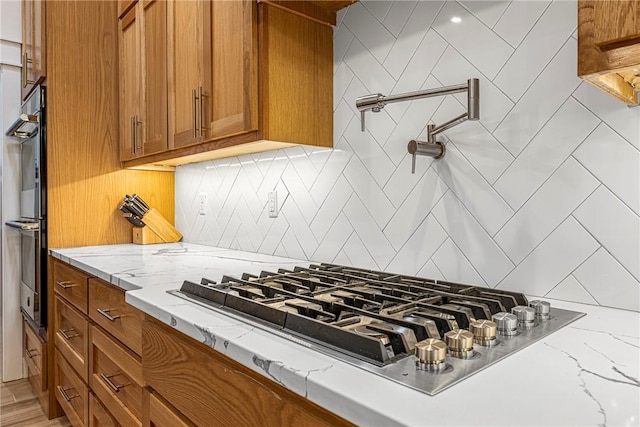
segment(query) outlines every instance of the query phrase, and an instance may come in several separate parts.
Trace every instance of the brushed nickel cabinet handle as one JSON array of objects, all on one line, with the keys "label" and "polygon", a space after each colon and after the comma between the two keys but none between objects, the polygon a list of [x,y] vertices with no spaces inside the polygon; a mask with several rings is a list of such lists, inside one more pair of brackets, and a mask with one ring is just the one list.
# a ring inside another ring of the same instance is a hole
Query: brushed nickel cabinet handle
[{"label": "brushed nickel cabinet handle", "polygon": [[131,127],[131,137],[130,135],[131,142],[131,146],[132,154],[136,154],[136,123],[135,116],[131,116],[130,129]]},{"label": "brushed nickel cabinet handle", "polygon": [[32,84],[35,82],[31,80],[28,80],[28,67],[27,65],[33,62],[32,60],[28,58],[28,53],[24,51],[23,55],[22,70],[22,76],[23,88],[26,88],[28,84]]},{"label": "brushed nickel cabinet handle", "polygon": [[108,320],[112,321],[112,322],[121,317],[120,315],[113,316],[109,314],[111,310],[112,309],[96,309],[97,312],[108,319]]},{"label": "brushed nickel cabinet handle", "polygon": [[138,134],[138,126],[142,124],[137,115],[135,115],[134,118],[134,133],[135,137],[134,141],[136,154],[141,149],[142,149],[141,139]]},{"label": "brushed nickel cabinet handle", "polygon": [[77,284],[73,284],[73,282],[71,281],[56,281],[56,285],[60,286],[63,289],[67,289],[71,288],[76,287],[79,285]]},{"label": "brushed nickel cabinet handle", "polygon": [[114,384],[111,380],[111,378],[117,376],[118,374],[111,375],[107,375],[103,373],[100,373],[100,377],[103,381],[110,389],[116,393],[122,388],[126,386],[124,385],[118,385]]},{"label": "brushed nickel cabinet handle", "polygon": [[203,91],[203,86],[199,86],[199,95],[200,119],[199,136],[202,137],[204,136],[204,131],[208,131],[210,129],[207,127],[205,127],[205,115],[204,102],[204,98],[209,96]]},{"label": "brushed nickel cabinet handle", "polygon": [[25,349],[25,352],[28,357],[29,358],[31,359],[37,355],[38,354],[34,352],[36,351],[34,350]]},{"label": "brushed nickel cabinet handle", "polygon": [[71,340],[72,338],[80,336],[80,334],[76,333],[72,335],[67,334],[75,331],[74,327],[69,329],[65,330],[66,329],[59,329],[58,332],[67,340]]},{"label": "brushed nickel cabinet handle", "polygon": [[77,397],[79,397],[79,394],[76,394],[72,396],[70,396],[67,392],[74,389],[74,387],[69,387],[65,389],[63,386],[58,386],[58,388],[60,392],[63,396],[67,402],[68,402]]},{"label": "brushed nickel cabinet handle", "polygon": [[198,136],[198,131],[197,116],[196,112],[197,106],[197,98],[196,91],[194,88],[192,91],[192,107],[193,129],[193,137],[195,140]]}]

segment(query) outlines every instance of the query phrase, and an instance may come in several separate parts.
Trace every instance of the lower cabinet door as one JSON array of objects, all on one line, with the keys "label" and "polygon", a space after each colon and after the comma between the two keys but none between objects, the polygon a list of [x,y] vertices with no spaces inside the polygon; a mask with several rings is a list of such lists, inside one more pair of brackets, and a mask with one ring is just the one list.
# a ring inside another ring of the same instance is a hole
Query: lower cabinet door
[{"label": "lower cabinet door", "polygon": [[173,408],[154,392],[145,389],[143,399],[143,427],[162,427],[166,426],[177,427],[191,427],[196,425],[188,420],[181,414]]},{"label": "lower cabinet door", "polygon": [[48,414],[47,371],[46,365],[47,361],[47,344],[40,338],[26,321],[23,321],[24,334],[23,341],[24,345],[23,352],[25,357],[28,373],[28,378],[34,393],[38,398],[41,406],[44,412]]},{"label": "lower cabinet door", "polygon": [[89,399],[89,427],[119,427],[121,426],[113,417],[104,407],[95,395],[91,392]]},{"label": "lower cabinet door", "polygon": [[72,425],[77,426],[88,426],[88,403],[89,391],[87,387],[79,376],[59,353],[56,353],[55,362],[56,362],[55,377],[55,394],[58,401]]},{"label": "lower cabinet door", "polygon": [[92,325],[91,330],[90,363],[90,385],[92,390],[109,413],[113,415],[116,421],[124,426],[142,426],[142,394],[143,390],[142,369],[140,357],[111,338],[96,325]]}]

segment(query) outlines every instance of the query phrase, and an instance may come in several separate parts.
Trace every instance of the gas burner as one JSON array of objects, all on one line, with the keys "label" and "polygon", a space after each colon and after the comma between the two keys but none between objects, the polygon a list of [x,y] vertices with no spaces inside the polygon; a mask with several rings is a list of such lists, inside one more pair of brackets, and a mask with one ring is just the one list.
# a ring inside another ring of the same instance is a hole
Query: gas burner
[{"label": "gas burner", "polygon": [[263,271],[259,276],[244,273],[241,278],[223,276],[220,284],[204,278],[199,284],[185,281],[180,290],[168,291],[175,295],[243,319],[295,342],[302,338],[313,348],[428,394],[432,395],[489,366],[576,320],[585,314],[550,307],[548,301],[528,301],[524,294],[509,291],[329,264],[312,264],[308,268],[296,267],[292,270],[279,269],[276,273]]}]

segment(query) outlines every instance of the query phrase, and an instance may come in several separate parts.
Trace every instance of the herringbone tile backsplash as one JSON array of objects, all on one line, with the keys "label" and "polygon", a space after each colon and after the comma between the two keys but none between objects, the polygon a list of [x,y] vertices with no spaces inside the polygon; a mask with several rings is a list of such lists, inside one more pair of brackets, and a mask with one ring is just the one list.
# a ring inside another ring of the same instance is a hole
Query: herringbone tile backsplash
[{"label": "herringbone tile backsplash", "polygon": [[[188,242],[350,265],[522,291],[534,295],[640,311],[640,108],[630,109],[576,78],[576,1],[362,1],[342,10],[334,35],[334,150],[300,147],[179,167],[176,172],[176,224]],[[391,105],[378,114],[367,113],[367,131],[362,134],[354,99],[369,93],[389,94],[462,83],[471,78],[481,79],[481,120],[461,124],[445,133],[447,153],[441,161],[418,156],[416,174],[410,174],[411,159],[405,148],[409,139],[425,139],[425,125],[430,121],[439,124],[465,111],[465,95],[442,97]],[[280,211],[277,219],[267,217],[267,192],[276,190]],[[207,195],[202,216],[200,205],[202,194]]]}]

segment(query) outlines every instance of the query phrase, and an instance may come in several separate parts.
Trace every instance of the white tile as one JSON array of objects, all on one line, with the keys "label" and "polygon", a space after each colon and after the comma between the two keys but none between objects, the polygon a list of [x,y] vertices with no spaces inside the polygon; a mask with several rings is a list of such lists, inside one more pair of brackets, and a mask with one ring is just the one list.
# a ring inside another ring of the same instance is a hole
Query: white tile
[{"label": "white tile", "polygon": [[352,233],[342,249],[353,265],[356,267],[371,269],[382,269],[383,267],[378,265],[371,255],[368,251],[366,246],[360,239],[356,233]]},{"label": "white tile", "polygon": [[395,165],[368,131],[362,132],[358,123],[354,120],[349,125],[344,135],[346,140],[352,148],[355,154],[369,171],[374,179],[378,186],[384,185],[395,169]]},{"label": "white tile", "polygon": [[380,269],[384,269],[395,254],[395,251],[384,235],[379,229],[375,221],[357,196],[353,195],[343,210],[347,218],[373,258],[376,262]]},{"label": "white tile", "polygon": [[640,108],[630,108],[609,95],[594,87],[587,82],[583,82],[573,95],[576,99],[582,103],[630,143],[640,150]]},{"label": "white tile", "polygon": [[360,2],[378,21],[382,22],[386,16],[390,9],[393,3],[393,0],[376,0],[370,1],[362,1]]},{"label": "white tile", "polygon": [[600,305],[622,308],[631,310],[640,311],[640,283],[635,279],[605,250],[601,247],[597,252],[574,271],[573,275],[592,296],[597,300]]},{"label": "white tile", "polygon": [[640,229],[640,218],[634,213],[607,189],[601,185],[573,214],[576,218],[636,279],[640,279]]},{"label": "white tile", "polygon": [[341,63],[349,47],[354,39],[354,36],[346,26],[340,25],[336,30],[334,36],[333,44],[334,72],[335,73],[338,67]]},{"label": "white tile", "polygon": [[348,27],[351,31],[375,57],[379,63],[382,63],[388,54],[396,39],[364,5],[361,1],[351,5],[350,10],[343,20],[342,25]]},{"label": "white tile", "polygon": [[503,0],[491,0],[487,1],[481,0],[461,0],[458,2],[463,5],[487,26],[493,28],[496,24],[509,5],[511,1]]},{"label": "white tile", "polygon": [[307,154],[311,162],[315,168],[318,173],[321,171],[329,158],[333,150],[330,148],[319,147],[309,146],[302,146],[304,150]]},{"label": "white tile", "polygon": [[246,239],[250,243],[251,251],[255,251],[261,245],[263,238],[262,232],[257,226],[255,219],[251,214],[243,197],[242,196],[236,208],[236,213],[242,222],[243,228],[246,232]]},{"label": "white tile", "polygon": [[393,217],[384,229],[384,234],[396,250],[399,250],[407,241],[437,203],[440,199],[447,189],[444,183],[432,169],[429,169],[424,176],[411,192],[404,202],[395,212]]},{"label": "white tile", "polygon": [[542,72],[493,134],[513,155],[517,156],[581,82],[576,74],[577,60],[577,42],[570,38],[550,63]]},{"label": "white tile", "polygon": [[[488,28],[472,14],[455,2],[447,2],[433,23],[433,28],[484,74],[492,80],[515,50]],[[460,23],[455,23],[450,20],[455,16],[461,19]]]},{"label": "white tile", "polygon": [[472,165],[466,160],[453,144],[448,144],[446,156],[439,161],[434,162],[433,166],[437,173],[490,235],[494,235],[513,215],[513,211],[507,204]]},{"label": "white tile", "polygon": [[359,40],[354,39],[351,44],[345,55],[344,60],[350,68],[359,78],[368,90],[368,92],[377,93],[379,92],[384,94],[389,93],[395,84],[395,80],[380,64],[373,55],[373,54],[366,49]]},{"label": "white tile", "polygon": [[318,207],[311,197],[309,192],[293,167],[290,163],[285,170],[282,176],[282,180],[287,188],[291,197],[292,197],[299,209],[306,223],[310,223],[317,212]]},{"label": "white tile", "polygon": [[586,169],[577,163],[574,158],[569,158],[511,219],[495,237],[496,241],[515,263],[519,263],[562,222],[566,219],[568,215],[580,205],[599,185],[598,181],[590,175]]},{"label": "white tile", "polygon": [[519,99],[569,37],[576,27],[577,23],[576,1],[557,1],[552,3],[525,38],[497,76],[493,81],[500,88],[515,102]]},{"label": "white tile", "polygon": [[233,241],[238,230],[242,224],[240,219],[236,217],[232,217],[226,225],[218,243],[220,247],[230,247]]},{"label": "white tile", "polygon": [[340,102],[342,102],[342,98],[346,91],[354,76],[353,72],[350,69],[344,62],[340,62],[334,74],[333,79],[333,91],[334,113],[337,108]]},{"label": "white tile", "polygon": [[573,155],[579,162],[593,173],[596,177],[637,214],[640,214],[640,152],[616,133],[607,125],[603,123],[586,139]]},{"label": "white tile", "polygon": [[331,153],[329,159],[323,167],[310,191],[311,196],[318,205],[321,205],[342,173],[351,158],[353,154],[351,152],[335,149]]},{"label": "white tile", "polygon": [[444,276],[434,263],[433,261],[429,260],[418,272],[416,275],[419,277],[437,280],[444,280]]},{"label": "white tile", "polygon": [[447,238],[448,236],[431,214],[424,221],[416,230],[406,243],[400,250],[385,270],[410,275],[416,275],[417,273],[431,257],[434,253]]},{"label": "white tile", "polygon": [[316,169],[309,156],[302,146],[297,146],[286,149],[285,151],[290,161],[290,165],[294,168],[296,172],[307,189],[309,189],[317,177],[318,172]]},{"label": "white tile", "polygon": [[403,28],[410,18],[410,17],[418,2],[415,0],[406,0],[402,1],[391,1],[391,7],[388,12],[383,21],[384,26],[395,36],[398,37]]},{"label": "white tile", "polygon": [[417,5],[409,17],[383,64],[386,69],[397,80],[404,70],[434,19],[441,7],[443,3],[442,1],[418,1]]},{"label": "white tile", "polygon": [[313,255],[312,259],[321,262],[332,262],[336,255],[342,248],[353,232],[353,228],[345,216],[341,212],[339,214],[333,223],[325,234],[318,247]]},{"label": "white tile", "polygon": [[[284,215],[289,224],[289,229],[283,239],[283,243],[287,242],[285,239],[288,234],[293,234],[304,251],[304,255],[298,254],[292,257],[309,259],[309,258],[317,248],[318,242],[308,226],[303,216],[294,200],[288,200],[282,207],[280,214]],[[285,249],[289,252],[289,248],[285,245]]]},{"label": "white tile", "polygon": [[411,173],[412,156],[405,152],[405,155],[393,174],[387,182],[383,189],[384,192],[394,206],[399,207],[411,192],[417,183],[421,180],[433,161],[431,157],[417,157],[415,173]]},{"label": "white tile", "polygon": [[354,156],[344,170],[344,175],[351,186],[376,222],[378,228],[383,228],[393,216],[395,209],[382,190],[376,183],[374,178],[377,173],[376,169],[367,169],[356,155]]},{"label": "white tile", "polygon": [[270,221],[270,226],[264,233],[264,238],[262,243],[258,249],[258,253],[274,254],[275,251],[289,227],[287,222],[284,216],[280,215],[276,218],[268,218]]},{"label": "white tile", "polygon": [[524,292],[534,296],[544,296],[579,265],[596,251],[599,245],[573,217],[569,217],[540,245],[503,280],[497,287],[503,289]]},{"label": "white tile", "polygon": [[493,30],[512,46],[517,48],[550,3],[551,2],[542,0],[534,1],[512,1],[509,5],[505,12],[493,28]]},{"label": "white tile", "polygon": [[[263,203],[266,203],[269,191],[274,191],[283,173],[289,162],[288,157],[280,150],[278,150],[272,160],[265,160],[264,164],[268,167],[267,171],[258,190],[258,196],[262,199]],[[260,166],[262,170],[265,167]],[[261,164],[260,160],[258,163]]]},{"label": "white tile", "polygon": [[319,241],[323,239],[330,228],[342,210],[344,206],[351,196],[353,191],[350,185],[344,176],[340,176],[319,209],[314,219],[310,225],[311,230]]},{"label": "white tile", "polygon": [[345,251],[340,251],[335,257],[332,263],[339,265],[350,266],[354,265],[351,261],[344,252]]},{"label": "white tile", "polygon": [[[354,75],[354,77],[351,81],[349,85],[346,89],[343,95],[343,99],[348,107],[352,110],[353,114],[357,116],[358,123],[360,121],[360,113],[356,107],[356,100],[358,97],[366,95],[372,92],[372,91],[366,88],[361,80],[360,80],[358,75]],[[335,136],[335,130],[334,133]]]},{"label": "white tile", "polygon": [[359,124],[359,115],[357,118],[351,109],[345,101],[341,100],[338,105],[336,110],[334,112],[334,119],[333,126],[334,136],[333,140],[335,146],[340,139],[343,138],[345,132],[348,126],[351,121],[357,121]]},{"label": "white tile", "polygon": [[285,251],[287,257],[302,259],[308,258],[305,252],[301,246],[299,241],[294,233],[292,229],[288,229],[281,241],[280,244]]},{"label": "white tile", "polygon": [[481,285],[485,284],[481,276],[475,271],[473,267],[456,246],[451,239],[447,239],[434,255],[431,259],[447,281],[477,285]]},{"label": "white tile", "polygon": [[494,187],[505,199],[513,209],[519,209],[543,183],[598,125],[599,119],[570,97],[563,106],[557,112],[498,180]]},{"label": "white tile", "polygon": [[[433,30],[429,30],[421,41],[403,73],[399,76],[398,80],[391,93],[398,94],[419,90],[429,76],[430,73],[447,47],[447,42]],[[392,111],[397,107],[401,105],[396,104],[385,107]],[[399,117],[395,113],[392,117]]]},{"label": "white tile", "polygon": [[[481,174],[490,183],[494,183],[503,172],[513,161],[513,156],[477,121],[467,121],[444,132],[444,134]],[[431,119],[434,124],[440,125],[465,112],[466,108],[452,97],[447,96]]]},{"label": "white tile", "polygon": [[572,275],[567,276],[567,277],[548,293],[544,296],[549,298],[595,305],[600,305]]},{"label": "white tile", "polygon": [[447,192],[434,208],[432,212],[447,233],[477,271],[489,285],[494,286],[508,274],[513,268],[513,264],[475,219],[451,192]]},{"label": "white tile", "polygon": [[[444,85],[452,85],[464,83],[471,78],[478,78],[480,85],[480,121],[489,131],[493,131],[500,123],[515,104],[489,80],[484,77],[479,71],[452,47],[448,47],[432,71],[433,75]],[[465,93],[454,95],[465,107],[467,102]]]}]

